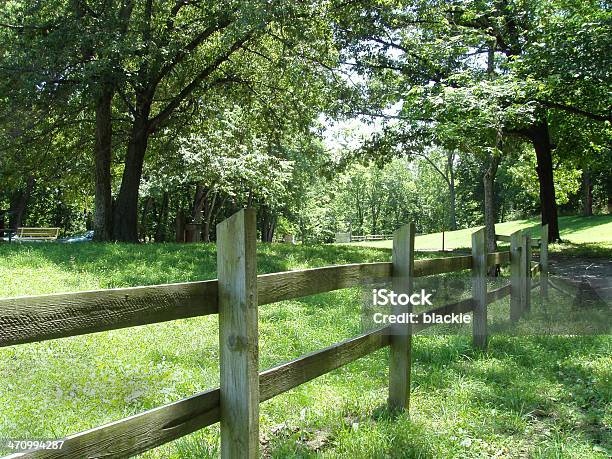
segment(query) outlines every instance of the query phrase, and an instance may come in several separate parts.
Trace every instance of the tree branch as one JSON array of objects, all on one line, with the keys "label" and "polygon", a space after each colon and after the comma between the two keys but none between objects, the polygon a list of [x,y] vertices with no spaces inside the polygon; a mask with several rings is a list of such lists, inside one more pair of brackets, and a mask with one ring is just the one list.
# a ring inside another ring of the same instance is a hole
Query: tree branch
[{"label": "tree branch", "polygon": [[218,56],[216,60],[206,67],[186,86],[169,102],[167,106],[158,113],[148,124],[148,131],[152,133],[165,123],[172,113],[195,89],[226,61],[227,61],[234,52],[241,48],[244,43],[253,35],[253,30],[240,38],[224,53]]}]

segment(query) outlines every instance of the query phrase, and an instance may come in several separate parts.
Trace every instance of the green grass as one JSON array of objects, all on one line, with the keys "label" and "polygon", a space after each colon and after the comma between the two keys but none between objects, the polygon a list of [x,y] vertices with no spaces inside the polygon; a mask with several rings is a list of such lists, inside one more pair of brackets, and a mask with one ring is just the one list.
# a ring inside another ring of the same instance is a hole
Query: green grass
[{"label": "green grass", "polygon": [[[580,246],[585,254],[591,251],[597,252],[597,248],[612,249],[612,215],[601,215],[589,217],[568,216],[559,218],[560,236],[565,243],[551,249],[556,251],[570,249],[579,251]],[[509,235],[518,230],[528,230],[532,237],[540,237],[540,218],[530,218],[532,219],[518,220],[496,224],[496,233],[504,235]],[[475,228],[469,228],[456,231],[444,232],[445,249],[454,249],[467,247],[471,246],[471,235]],[[442,232],[416,236],[415,248],[425,250],[440,250],[442,246]],[[350,245],[383,248],[391,248],[392,241],[369,241],[354,243]]]},{"label": "green grass", "polygon": [[[468,335],[415,337],[410,419],[405,413],[395,418],[385,410],[388,379],[388,350],[380,351],[272,399],[261,406],[262,451],[269,457],[377,457],[470,457],[605,458],[612,452],[611,371],[612,340],[606,336],[492,337],[486,354],[472,349]],[[218,323],[215,315],[0,349],[0,437],[25,438],[57,438],[174,401],[218,385]],[[29,244],[0,245],[0,297],[215,278],[215,245]],[[361,289],[350,289],[260,307],[260,364],[263,369],[360,333]],[[388,250],[350,246],[305,246],[259,245],[258,268],[261,273],[342,263],[390,260]],[[218,424],[143,454],[148,458],[194,458],[218,456]]]}]

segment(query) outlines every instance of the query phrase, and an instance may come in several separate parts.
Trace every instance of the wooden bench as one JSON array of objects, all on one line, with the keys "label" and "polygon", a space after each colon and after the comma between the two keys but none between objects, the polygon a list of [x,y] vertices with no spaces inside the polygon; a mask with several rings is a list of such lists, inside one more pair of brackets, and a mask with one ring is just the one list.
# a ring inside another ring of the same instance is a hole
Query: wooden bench
[{"label": "wooden bench", "polygon": [[13,237],[14,240],[25,241],[23,240],[32,241],[39,241],[49,240],[47,241],[57,240],[59,233],[60,228],[46,228],[24,227],[19,227],[16,233]]}]

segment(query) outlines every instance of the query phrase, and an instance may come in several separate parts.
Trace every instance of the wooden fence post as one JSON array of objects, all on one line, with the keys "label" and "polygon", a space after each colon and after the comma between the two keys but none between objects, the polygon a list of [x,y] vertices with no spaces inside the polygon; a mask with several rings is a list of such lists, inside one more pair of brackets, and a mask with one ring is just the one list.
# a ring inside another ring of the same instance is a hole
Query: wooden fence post
[{"label": "wooden fence post", "polygon": [[258,458],[259,439],[258,311],[256,259],[256,210],[248,208],[240,211],[217,225],[217,257],[219,313],[220,385],[221,458]]},{"label": "wooden fence post", "polygon": [[522,310],[523,272],[521,265],[521,237],[522,233],[520,230],[511,234],[510,260],[511,272],[511,287],[510,310],[510,320],[514,323],[520,319]]},{"label": "wooden fence post", "polygon": [[521,266],[523,273],[522,280],[523,278],[522,292],[522,308],[523,312],[529,312],[531,308],[531,255],[532,251],[531,244],[531,238],[528,233],[524,233],[521,242],[522,249],[521,250]]},{"label": "wooden fence post", "polygon": [[[396,324],[391,332],[390,349],[389,390],[388,404],[390,409],[395,410],[402,409],[409,410],[411,359],[412,332],[410,324]],[[393,244],[392,261],[393,265],[392,288],[395,293],[411,293],[413,280],[414,254],[415,226],[412,222],[395,231],[393,238]],[[412,306],[394,306],[393,314],[412,313]]]},{"label": "wooden fence post", "polygon": [[542,301],[548,300],[548,224],[541,226],[540,253],[539,252],[540,274],[540,292]]},{"label": "wooden fence post", "polygon": [[477,348],[484,349],[487,347],[487,282],[486,276],[487,272],[487,257],[485,233],[485,228],[482,228],[472,234],[472,295],[474,303],[473,318],[473,343]]}]

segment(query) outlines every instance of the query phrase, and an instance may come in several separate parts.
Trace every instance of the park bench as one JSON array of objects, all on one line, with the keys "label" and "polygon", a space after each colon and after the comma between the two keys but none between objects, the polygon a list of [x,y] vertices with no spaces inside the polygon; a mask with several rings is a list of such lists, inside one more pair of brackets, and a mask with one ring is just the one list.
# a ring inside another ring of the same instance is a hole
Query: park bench
[{"label": "park bench", "polygon": [[59,233],[60,228],[46,228],[24,227],[19,227],[16,232],[13,238],[21,241],[27,240],[28,241],[40,241],[49,240],[47,241],[57,240]]}]

